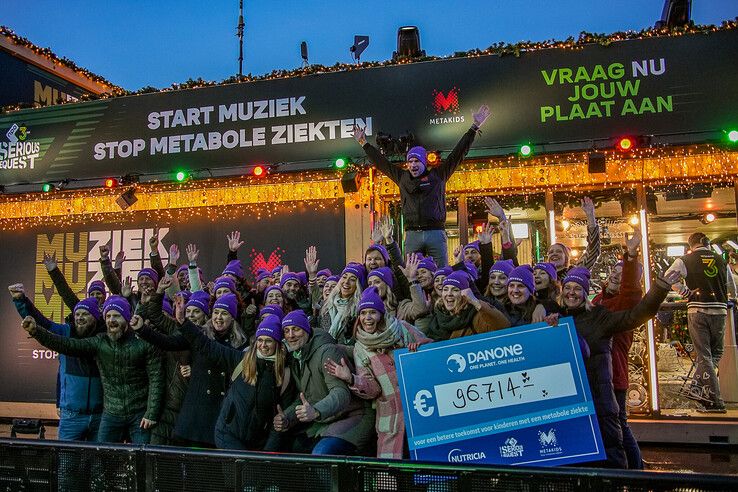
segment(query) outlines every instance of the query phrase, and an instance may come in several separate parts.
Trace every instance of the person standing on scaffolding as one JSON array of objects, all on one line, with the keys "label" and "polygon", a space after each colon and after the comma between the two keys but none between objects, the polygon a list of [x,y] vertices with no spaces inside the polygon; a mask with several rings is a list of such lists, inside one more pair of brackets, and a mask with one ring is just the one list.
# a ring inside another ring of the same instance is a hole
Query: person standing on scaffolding
[{"label": "person standing on scaffolding", "polygon": [[354,137],[364,150],[370,162],[378,169],[396,183],[400,190],[401,203],[405,226],[405,253],[419,252],[432,256],[439,268],[446,266],[448,262],[447,235],[445,229],[446,212],[445,201],[446,183],[466,155],[477,133],[490,115],[490,108],[484,104],[473,115],[473,123],[446,159],[436,167],[428,169],[427,150],[420,146],[413,147],[408,151],[406,168],[395,166],[378,149],[367,142],[364,128],[354,126]]}]

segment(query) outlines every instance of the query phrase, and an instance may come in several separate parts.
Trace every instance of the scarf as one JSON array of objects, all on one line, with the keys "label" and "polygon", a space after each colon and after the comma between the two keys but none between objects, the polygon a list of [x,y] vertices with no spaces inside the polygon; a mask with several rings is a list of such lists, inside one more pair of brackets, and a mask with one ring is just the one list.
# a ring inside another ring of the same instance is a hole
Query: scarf
[{"label": "scarf", "polygon": [[385,329],[370,334],[360,328],[357,329],[355,335],[357,343],[361,343],[367,350],[376,352],[394,348],[400,348],[406,346],[406,331],[398,319],[388,316],[384,318],[386,324]]},{"label": "scarf", "polygon": [[270,356],[263,356],[257,349],[256,355],[258,359],[274,362],[276,361],[276,353]]},{"label": "scarf", "polygon": [[338,335],[343,327],[344,321],[350,314],[347,308],[352,298],[344,299],[339,296],[334,299],[332,304],[328,309],[328,313],[330,317],[331,324],[329,330],[330,335],[335,339],[338,340]]},{"label": "scarf", "polygon": [[468,305],[463,311],[456,315],[452,314],[443,307],[438,307],[434,309],[427,333],[428,337],[436,341],[445,340],[449,339],[452,333],[456,331],[472,327],[474,317],[477,312],[473,306]]}]

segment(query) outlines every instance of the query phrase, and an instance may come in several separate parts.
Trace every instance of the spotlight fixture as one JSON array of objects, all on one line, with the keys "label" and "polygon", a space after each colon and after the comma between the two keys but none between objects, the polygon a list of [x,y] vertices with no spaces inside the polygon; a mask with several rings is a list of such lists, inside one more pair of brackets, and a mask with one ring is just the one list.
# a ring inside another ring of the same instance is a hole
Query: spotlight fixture
[{"label": "spotlight fixture", "polygon": [[306,41],[302,41],[300,47],[301,51],[301,55],[303,62],[303,67],[307,67],[309,65],[308,58],[308,47]]},{"label": "spotlight fixture", "polygon": [[350,51],[357,64],[361,63],[360,62],[360,57],[369,44],[369,36],[359,35],[354,35],[354,44],[350,47]]},{"label": "spotlight fixture", "polygon": [[711,223],[715,221],[716,220],[716,216],[713,212],[709,212],[705,214],[704,214],[700,220],[702,223],[706,225]]},{"label": "spotlight fixture", "polygon": [[138,199],[135,195],[135,188],[131,187],[120,196],[116,201],[121,210],[125,210],[135,203]]},{"label": "spotlight fixture", "polygon": [[342,189],[344,193],[354,193],[358,191],[361,183],[361,179],[359,173],[355,170],[351,170],[344,173],[342,177],[341,182]]},{"label": "spotlight fixture", "polygon": [[588,163],[588,173],[592,174],[597,173],[606,173],[606,157],[604,153],[594,152],[590,152],[587,157]]},{"label": "spotlight fixture", "polygon": [[433,168],[437,167],[440,163],[441,162],[440,157],[440,153],[437,151],[431,151],[427,153],[427,159],[428,167]]},{"label": "spotlight fixture", "polygon": [[571,223],[568,220],[564,219],[561,222],[561,224],[563,228],[564,231],[566,231],[571,227]]},{"label": "spotlight fixture", "polygon": [[259,165],[255,165],[252,170],[252,175],[256,177],[262,177],[266,175],[267,173],[267,169],[265,166]]},{"label": "spotlight fixture", "polygon": [[420,37],[418,28],[415,26],[403,26],[398,29],[397,38],[397,51],[393,52],[392,60],[396,62],[401,59],[415,58],[425,56],[426,52],[420,49]]},{"label": "spotlight fixture", "polygon": [[656,22],[655,27],[659,29],[665,27],[672,29],[676,27],[681,27],[689,25],[691,22],[691,0],[665,0],[664,7],[662,11],[662,16],[660,20]]},{"label": "spotlight fixture", "polygon": [[109,189],[117,187],[119,183],[118,179],[110,177],[110,178],[105,179],[104,183],[104,187]]}]

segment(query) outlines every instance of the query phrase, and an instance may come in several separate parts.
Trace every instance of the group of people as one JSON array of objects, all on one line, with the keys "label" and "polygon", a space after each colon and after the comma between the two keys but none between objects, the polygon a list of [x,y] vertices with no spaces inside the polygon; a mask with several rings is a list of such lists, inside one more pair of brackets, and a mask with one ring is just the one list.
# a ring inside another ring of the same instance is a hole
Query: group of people
[{"label": "group of people", "polygon": [[476,240],[459,248],[452,266],[447,266],[443,200],[427,198],[443,196],[446,181],[466,152],[490,111],[484,106],[474,116],[474,124],[446,161],[430,170],[423,147],[410,148],[405,171],[394,167],[355,130],[355,136],[373,162],[400,185],[407,232],[403,257],[389,219],[379,219],[361,262],[348,262],[340,273],[320,268],[317,248],[309,246],[299,273],[285,267],[259,272],[251,285],[236,254],[243,243],[238,232],[228,235],[228,260],[220,276],[207,283],[197,264],[199,252],[194,244],[186,248],[188,263],[179,264],[179,249],[172,244],[167,265],[162,262],[156,233],[150,240],[150,266],[139,271],[136,280],[120,278],[121,254],[112,260],[108,245],[100,249],[104,281],[91,282],[85,299],[79,299],[66,282],[53,257],[44,260],[56,288],[71,312],[65,323],[52,323],[37,310],[19,283],[9,287],[24,329],[41,344],[60,353],[59,375],[60,439],[144,443],[337,455],[368,455],[399,459],[408,455],[405,428],[393,351],[406,348],[412,351],[430,343],[543,321],[555,326],[560,315],[574,318],[607,457],[599,466],[641,468],[640,453],[625,420],[624,391],[627,387],[627,354],[632,330],[652,316],[683,272],[673,270],[656,280],[644,297],[641,293],[638,230],[626,242],[623,258],[613,269],[601,294],[590,302],[590,269],[599,256],[599,232],[591,199],[582,201],[589,225],[589,245],[579,264],[573,266],[569,248],[559,242],[548,247],[548,262],[520,266],[510,225],[501,206],[492,197],[486,200],[489,213],[498,218],[503,247],[498,256],[491,250],[495,226],[486,225]]}]

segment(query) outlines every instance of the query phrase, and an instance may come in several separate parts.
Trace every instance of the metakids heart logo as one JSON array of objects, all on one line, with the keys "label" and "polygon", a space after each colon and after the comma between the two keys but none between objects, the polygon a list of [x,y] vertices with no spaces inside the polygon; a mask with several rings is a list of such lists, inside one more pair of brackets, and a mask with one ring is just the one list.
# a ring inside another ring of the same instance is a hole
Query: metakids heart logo
[{"label": "metakids heart logo", "polygon": [[250,271],[253,277],[256,277],[258,269],[264,269],[270,272],[276,267],[281,265],[281,258],[285,251],[278,247],[270,253],[267,260],[264,254],[253,249],[250,254],[251,260]]},{"label": "metakids heart logo", "polygon": [[445,94],[443,92],[436,90],[433,91],[433,106],[436,114],[441,114],[447,112],[455,114],[459,113],[459,97],[458,99],[459,89],[454,87]]}]

